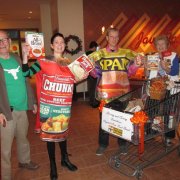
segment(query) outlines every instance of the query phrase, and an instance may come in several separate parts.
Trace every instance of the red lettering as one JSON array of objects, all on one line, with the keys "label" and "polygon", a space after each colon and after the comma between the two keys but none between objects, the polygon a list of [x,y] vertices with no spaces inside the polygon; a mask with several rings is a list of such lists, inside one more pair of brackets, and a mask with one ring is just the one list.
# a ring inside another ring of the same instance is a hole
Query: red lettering
[{"label": "red lettering", "polygon": [[137,43],[135,46],[135,49],[138,49],[142,41],[143,36],[143,32],[142,31],[139,35]]},{"label": "red lettering", "polygon": [[[135,49],[138,49],[142,42],[144,45],[151,44],[152,44],[154,39],[154,37],[152,37],[144,36],[144,32],[141,32],[138,37],[137,39],[137,43],[135,45]],[[170,33],[167,34],[167,35],[171,44],[175,43],[177,39],[177,38]]]}]

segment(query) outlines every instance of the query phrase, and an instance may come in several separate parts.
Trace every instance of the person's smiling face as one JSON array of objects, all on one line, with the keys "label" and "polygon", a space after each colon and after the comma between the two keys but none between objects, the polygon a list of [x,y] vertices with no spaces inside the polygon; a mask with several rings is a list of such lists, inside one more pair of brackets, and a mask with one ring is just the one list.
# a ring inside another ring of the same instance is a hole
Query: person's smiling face
[{"label": "person's smiling face", "polygon": [[52,44],[51,45],[52,50],[53,48],[54,54],[54,55],[57,54],[62,55],[65,49],[65,43],[63,38],[59,36],[57,36],[54,40]]},{"label": "person's smiling face", "polygon": [[108,42],[109,47],[112,49],[114,49],[117,45],[119,41],[119,33],[116,31],[110,31],[108,35],[107,34],[106,38]]},{"label": "person's smiling face", "polygon": [[155,48],[156,46],[157,51],[161,53],[167,50],[168,49],[168,45],[166,41],[162,39],[160,40],[158,40],[155,44]]},{"label": "person's smiling face", "polygon": [[10,43],[11,41],[6,33],[2,31],[0,31],[0,55],[2,55],[8,53],[9,53],[10,49]]}]

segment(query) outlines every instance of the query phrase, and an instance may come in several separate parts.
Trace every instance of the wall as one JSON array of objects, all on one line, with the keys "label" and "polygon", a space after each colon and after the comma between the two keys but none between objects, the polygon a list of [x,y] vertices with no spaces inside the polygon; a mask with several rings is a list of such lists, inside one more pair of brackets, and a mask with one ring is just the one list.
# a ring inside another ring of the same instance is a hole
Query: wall
[{"label": "wall", "polygon": [[149,52],[154,50],[152,45],[152,41],[154,37],[160,34],[168,34],[172,42],[172,48],[180,53],[180,48],[178,45],[180,41],[180,21],[179,0],[165,0],[161,1],[151,0],[138,0],[140,1],[132,0],[106,0],[102,1],[92,0],[85,0],[83,5],[84,9],[84,16],[85,46],[87,50],[90,41],[95,40],[103,47],[106,45],[105,38],[105,34],[102,35],[101,30],[102,26],[105,26],[107,28],[112,24],[120,30],[120,41],[119,46],[126,48],[130,48],[137,51]]},{"label": "wall", "polygon": [[51,54],[50,41],[52,34],[52,28],[51,15],[51,11],[49,2],[48,2],[45,1],[40,4],[40,12],[41,16],[40,14],[41,24],[41,32],[43,32],[44,36],[44,42],[45,54],[48,55],[46,54]]},{"label": "wall", "polygon": [[[135,50],[139,51],[143,50],[143,46],[147,48],[146,44],[151,44],[153,38],[156,34],[173,32],[173,49],[177,50],[180,54],[180,46],[178,47],[180,36],[180,21],[179,0],[160,0],[162,1],[153,0],[149,1],[149,0],[104,0],[59,0],[58,1],[64,3],[62,6],[57,4],[57,1],[58,0],[52,0],[51,13],[52,27],[52,31],[60,29],[65,35],[74,34],[81,37],[85,46],[83,50],[88,48],[88,44],[89,44],[91,40],[98,40],[105,47],[104,37],[101,33],[102,26],[108,27],[112,24],[115,23],[119,25],[120,33],[120,39],[123,40],[120,45],[123,47],[129,47]],[[36,28],[40,29],[40,22],[36,21],[10,21],[5,23],[1,22],[0,27],[1,29],[20,28]],[[154,47],[150,46],[148,49],[144,48],[145,51],[152,51]],[[83,1],[83,10],[77,5]],[[137,48],[140,39],[142,39],[141,44],[141,48]],[[74,14],[78,12],[78,16],[74,19]],[[79,24],[84,26],[84,32],[82,27],[80,28]],[[59,16],[61,20],[57,21]],[[156,29],[160,29],[158,33]],[[141,28],[136,28],[135,26],[139,27]],[[57,16],[58,12],[60,14]]]},{"label": "wall", "polygon": [[[78,56],[84,52],[84,31],[83,12],[83,0],[57,0],[58,12],[58,19],[59,31],[64,34],[65,38],[66,37],[70,35],[74,35],[77,36],[82,40],[82,44],[83,48],[81,52],[72,56],[68,54],[65,55],[73,60],[77,58]],[[73,49],[76,48],[76,42],[75,44],[72,40],[69,44],[68,42],[68,47]]]},{"label": "wall", "polygon": [[57,0],[51,0],[51,5],[50,3],[51,9],[51,15],[52,29],[53,33],[58,31],[59,24],[58,23],[58,13],[57,4]]},{"label": "wall", "polygon": [[27,20],[25,21],[7,21],[5,22],[1,21],[0,24],[0,29],[24,29],[22,28],[28,29],[26,28],[33,29],[40,29],[40,22],[38,21]]}]

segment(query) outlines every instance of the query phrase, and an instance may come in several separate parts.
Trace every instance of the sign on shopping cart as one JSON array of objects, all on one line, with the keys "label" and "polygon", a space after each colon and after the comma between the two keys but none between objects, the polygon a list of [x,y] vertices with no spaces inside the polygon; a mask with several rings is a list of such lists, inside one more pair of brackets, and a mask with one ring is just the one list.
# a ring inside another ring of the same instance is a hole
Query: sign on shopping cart
[{"label": "sign on shopping cart", "polygon": [[107,132],[116,136],[120,137],[129,141],[131,141],[131,139],[133,132],[133,125],[130,119],[133,115],[131,114],[121,112],[111,109],[104,107],[102,113],[102,119],[101,128]]}]

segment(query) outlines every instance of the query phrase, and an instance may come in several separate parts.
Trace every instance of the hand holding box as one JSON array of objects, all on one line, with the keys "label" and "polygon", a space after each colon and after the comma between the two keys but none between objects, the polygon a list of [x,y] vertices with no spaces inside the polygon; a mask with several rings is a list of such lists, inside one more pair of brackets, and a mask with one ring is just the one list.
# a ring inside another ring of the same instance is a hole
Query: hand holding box
[{"label": "hand holding box", "polygon": [[30,47],[29,55],[29,59],[34,59],[41,58],[45,57],[44,42],[44,40],[43,33],[31,32],[25,32],[25,38],[26,42]]},{"label": "hand holding box", "polygon": [[75,60],[69,65],[68,66],[72,73],[74,74],[75,78],[75,79],[77,82],[87,78],[87,75],[88,77],[90,71],[94,69],[94,67],[92,63],[88,57],[89,56],[87,56],[84,54]]}]

